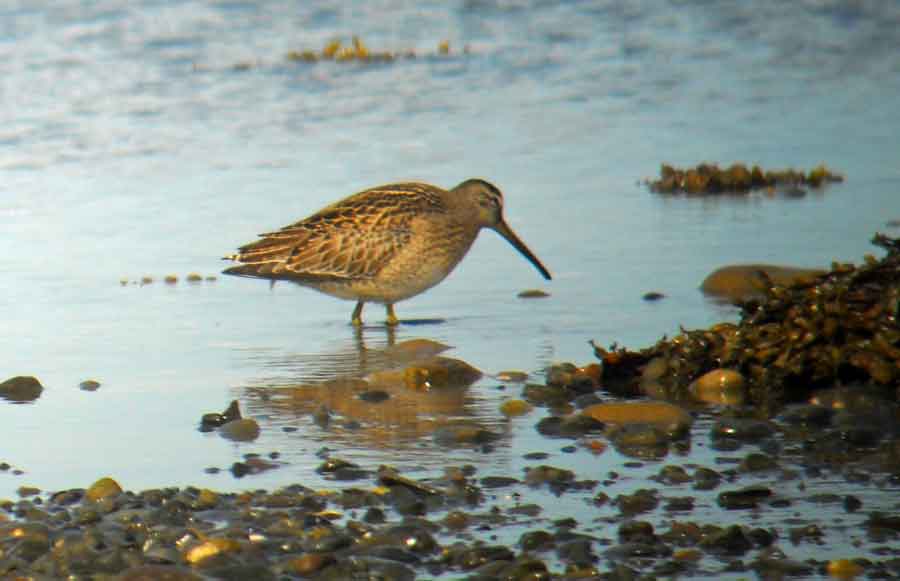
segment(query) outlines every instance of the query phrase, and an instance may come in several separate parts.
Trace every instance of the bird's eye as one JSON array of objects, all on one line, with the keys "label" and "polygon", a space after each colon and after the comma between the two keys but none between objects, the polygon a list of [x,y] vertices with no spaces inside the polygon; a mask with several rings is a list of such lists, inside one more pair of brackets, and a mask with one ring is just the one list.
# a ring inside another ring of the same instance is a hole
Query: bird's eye
[{"label": "bird's eye", "polygon": [[495,197],[487,196],[480,199],[480,205],[485,208],[495,210],[499,208],[499,205]]}]

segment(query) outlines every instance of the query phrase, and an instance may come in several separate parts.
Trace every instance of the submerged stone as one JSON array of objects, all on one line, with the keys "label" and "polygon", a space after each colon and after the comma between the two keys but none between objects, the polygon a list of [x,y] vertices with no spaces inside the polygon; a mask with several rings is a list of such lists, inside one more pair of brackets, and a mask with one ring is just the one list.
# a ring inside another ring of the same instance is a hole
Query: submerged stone
[{"label": "submerged stone", "polygon": [[258,438],[260,434],[260,427],[257,421],[251,418],[243,418],[230,421],[220,427],[218,431],[219,435],[228,440],[244,442],[248,441],[252,441]]},{"label": "submerged stone", "polygon": [[505,400],[500,406],[500,410],[502,414],[508,417],[514,417],[526,414],[532,410],[534,406],[523,400],[512,399],[514,400]]},{"label": "submerged stone", "polygon": [[84,381],[80,382],[79,389],[86,391],[96,391],[101,385],[99,381],[89,379]]},{"label": "submerged stone", "polygon": [[674,437],[686,435],[693,421],[690,414],[680,407],[664,402],[616,402],[592,405],[584,409],[582,413],[604,423],[620,425],[629,424],[647,424],[655,426]]}]

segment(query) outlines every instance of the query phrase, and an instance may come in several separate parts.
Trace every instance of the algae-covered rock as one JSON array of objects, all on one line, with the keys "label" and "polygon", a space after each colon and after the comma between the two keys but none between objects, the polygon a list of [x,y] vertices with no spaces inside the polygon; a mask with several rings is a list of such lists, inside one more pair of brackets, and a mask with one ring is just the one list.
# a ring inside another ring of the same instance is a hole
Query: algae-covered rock
[{"label": "algae-covered rock", "polygon": [[43,386],[35,377],[29,376],[17,376],[0,383],[0,398],[6,399],[12,402],[25,402],[32,401],[40,397],[43,390]]},{"label": "algae-covered rock", "polygon": [[[649,348],[634,352],[617,346],[607,350],[592,342],[596,356],[602,360],[604,389],[628,393],[644,384],[651,383],[661,395],[678,399],[691,397],[690,386],[699,378],[712,370],[726,368],[740,373],[745,382],[746,400],[760,417],[774,415],[784,403],[806,399],[812,392],[836,385],[873,386],[885,398],[896,402],[900,395],[900,240],[877,234],[872,242],[888,251],[881,260],[868,255],[861,265],[834,263],[830,270],[800,284],[782,285],[763,274],[763,297],[740,302],[741,316],[739,323],[720,323],[707,329],[685,330],[673,337],[665,337]],[[642,378],[646,369],[651,378]]]}]

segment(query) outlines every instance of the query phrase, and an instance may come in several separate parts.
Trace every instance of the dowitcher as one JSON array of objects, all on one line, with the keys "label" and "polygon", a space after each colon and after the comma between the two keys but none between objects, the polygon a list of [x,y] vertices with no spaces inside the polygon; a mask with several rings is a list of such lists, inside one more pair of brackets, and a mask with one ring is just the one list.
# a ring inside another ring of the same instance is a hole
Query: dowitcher
[{"label": "dowitcher", "polygon": [[240,247],[238,252],[225,258],[241,263],[224,270],[225,274],[295,282],[335,297],[358,301],[352,313],[352,324],[361,326],[363,305],[368,301],[386,305],[388,326],[398,324],[393,304],[419,294],[441,282],[465,256],[482,228],[490,228],[501,235],[549,281],[551,274],[505,222],[503,215],[503,195],[494,185],[479,179],[470,179],[449,190],[422,183],[396,183],[365,190],[335,203],[304,219],[273,232],[262,234],[259,240]]}]

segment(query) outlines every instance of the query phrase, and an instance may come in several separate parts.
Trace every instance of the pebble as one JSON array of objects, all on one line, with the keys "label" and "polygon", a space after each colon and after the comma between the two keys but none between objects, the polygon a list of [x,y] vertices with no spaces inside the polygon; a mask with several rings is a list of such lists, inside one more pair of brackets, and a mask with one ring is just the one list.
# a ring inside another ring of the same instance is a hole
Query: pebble
[{"label": "pebble", "polygon": [[536,430],[544,436],[553,437],[560,437],[577,438],[591,432],[597,432],[603,429],[604,425],[600,422],[590,417],[579,414],[574,414],[566,416],[549,416],[539,420],[536,426]]},{"label": "pebble", "polygon": [[530,412],[534,408],[531,404],[523,400],[514,399],[510,400],[507,400],[502,403],[500,407],[500,412],[507,417],[515,417],[524,415]]},{"label": "pebble", "polygon": [[479,444],[486,444],[497,440],[500,436],[496,433],[477,425],[458,425],[456,426],[447,426],[436,429],[432,436],[435,442],[439,444],[449,446]]},{"label": "pebble", "polygon": [[772,424],[767,421],[743,418],[721,418],[714,423],[711,432],[712,439],[732,439],[750,442],[756,442],[770,437],[775,433],[775,429]]},{"label": "pebble", "polygon": [[619,495],[614,502],[624,516],[629,516],[654,510],[659,505],[659,497],[658,492],[654,489],[638,489],[634,493]]},{"label": "pebble", "polygon": [[742,555],[753,548],[753,543],[745,533],[743,528],[738,525],[733,525],[723,528],[717,528],[712,532],[706,534],[699,544],[701,548],[709,552],[721,555]]},{"label": "pebble", "polygon": [[539,486],[544,484],[557,485],[566,485],[574,481],[575,477],[574,472],[566,469],[561,469],[546,465],[542,465],[536,467],[526,468],[525,482],[531,486]]},{"label": "pebble", "polygon": [[500,381],[515,383],[523,383],[527,381],[529,376],[527,372],[508,370],[506,371],[502,371],[497,374],[496,378]]},{"label": "pebble", "polygon": [[79,385],[79,389],[86,391],[95,391],[99,388],[101,384],[95,380],[90,379],[82,381]]}]

